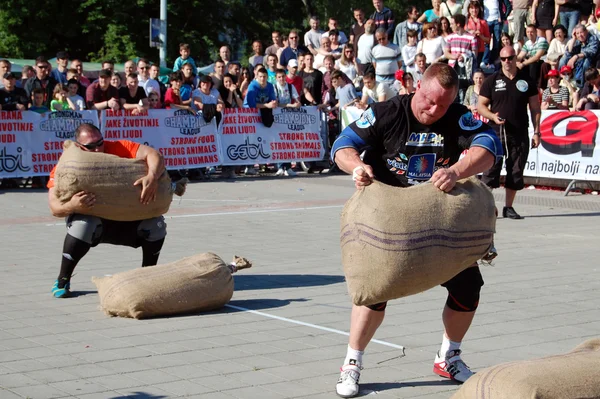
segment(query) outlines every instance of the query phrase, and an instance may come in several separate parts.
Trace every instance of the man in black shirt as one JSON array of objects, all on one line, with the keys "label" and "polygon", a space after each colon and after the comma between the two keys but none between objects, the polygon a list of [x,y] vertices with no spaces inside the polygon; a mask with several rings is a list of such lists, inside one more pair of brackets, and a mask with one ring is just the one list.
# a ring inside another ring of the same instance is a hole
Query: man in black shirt
[{"label": "man in black shirt", "polygon": [[[353,175],[357,189],[362,189],[376,179],[386,184],[403,187],[430,181],[439,189],[448,192],[454,187],[456,181],[487,170],[502,153],[502,147],[493,130],[475,118],[465,106],[453,102],[458,90],[458,77],[455,71],[446,64],[435,63],[426,70],[424,78],[415,94],[397,96],[388,101],[374,104],[362,114],[359,120],[349,125],[334,142],[331,153],[334,160],[341,170]],[[470,325],[476,310],[483,281],[479,268],[475,264],[442,285],[448,289],[448,295],[442,318],[445,328],[442,345],[434,361],[434,373],[461,383],[465,381],[473,374],[460,357],[460,344]],[[341,397],[353,397],[359,393],[358,381],[362,367],[362,355],[367,345],[384,319],[385,302],[367,307],[353,305],[348,350],[336,391]],[[458,160],[464,149],[470,149],[464,159]],[[367,150],[362,161],[360,157],[362,150]]]},{"label": "man in black shirt", "polygon": [[16,75],[11,72],[4,73],[3,80],[4,88],[0,90],[0,110],[7,111],[13,111],[17,110],[24,111],[27,109],[28,99],[27,94],[24,89],[16,87]]},{"label": "man in black shirt", "polygon": [[[515,50],[509,46],[501,49],[500,54],[502,66],[501,70],[488,77],[484,82],[480,90],[478,102],[478,113],[491,121],[493,127],[497,131],[507,151],[506,156],[506,177],[505,181],[506,197],[503,217],[513,219],[523,219],[513,208],[513,202],[517,191],[524,188],[523,172],[527,161],[529,147],[538,148],[540,137],[540,125],[541,109],[536,84],[530,78],[527,72],[517,68]],[[484,174],[483,181],[491,188],[499,188],[503,160],[499,159],[491,169]],[[528,104],[534,129],[533,139],[529,141],[527,108]]]},{"label": "man in black shirt", "polygon": [[44,56],[40,56],[36,58],[35,76],[27,80],[24,88],[28,95],[28,99],[32,99],[31,95],[34,89],[40,88],[44,90],[45,95],[44,104],[50,109],[50,103],[53,98],[53,92],[56,85],[58,83],[53,77],[49,76],[49,71],[50,65]]}]

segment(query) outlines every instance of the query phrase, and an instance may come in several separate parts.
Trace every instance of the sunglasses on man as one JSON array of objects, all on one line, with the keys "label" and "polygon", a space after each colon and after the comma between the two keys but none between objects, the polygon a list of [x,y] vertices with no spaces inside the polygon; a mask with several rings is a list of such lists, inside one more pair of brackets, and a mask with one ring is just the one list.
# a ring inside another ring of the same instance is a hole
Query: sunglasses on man
[{"label": "sunglasses on man", "polygon": [[85,148],[90,151],[102,146],[104,143],[104,139],[101,139],[97,141],[89,144],[84,144],[77,142],[80,146]]}]

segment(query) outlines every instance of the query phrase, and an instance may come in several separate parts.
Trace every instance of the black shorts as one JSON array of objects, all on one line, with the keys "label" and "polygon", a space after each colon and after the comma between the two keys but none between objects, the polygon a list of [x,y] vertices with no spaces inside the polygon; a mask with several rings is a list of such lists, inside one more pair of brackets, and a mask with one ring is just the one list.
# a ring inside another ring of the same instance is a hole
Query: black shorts
[{"label": "black shorts", "polygon": [[[508,148],[508,154],[505,154],[506,162],[506,170],[505,187],[512,190],[522,190],[524,187],[524,180],[523,176],[528,156],[530,145],[528,136],[520,138],[508,135],[505,144],[504,137],[500,136],[505,152]],[[500,158],[490,169],[483,174],[482,180],[489,188],[498,188],[500,185],[500,174],[503,166],[504,158]]]}]

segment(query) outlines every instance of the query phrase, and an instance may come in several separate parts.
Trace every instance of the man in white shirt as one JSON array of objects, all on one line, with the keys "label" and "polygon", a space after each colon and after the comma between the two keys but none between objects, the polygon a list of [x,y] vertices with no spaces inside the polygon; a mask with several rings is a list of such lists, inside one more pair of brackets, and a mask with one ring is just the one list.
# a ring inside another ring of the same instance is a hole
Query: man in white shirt
[{"label": "man in white shirt", "polygon": [[389,85],[376,81],[375,76],[372,72],[369,72],[364,75],[363,79],[364,87],[363,85],[362,97],[361,101],[356,105],[362,109],[366,109],[370,103],[387,101],[396,95]]},{"label": "man in white shirt", "polygon": [[149,78],[149,72],[150,64],[148,60],[141,57],[138,61],[137,66],[139,85],[144,88],[147,96],[152,92],[156,93],[160,96],[160,87],[157,81]]},{"label": "man in white shirt", "polygon": [[392,85],[395,79],[394,76],[396,71],[401,68],[402,64],[401,57],[401,51],[399,47],[389,41],[387,31],[383,28],[377,28],[375,35],[378,43],[371,51],[373,65],[375,69],[376,77],[377,81]]},{"label": "man in white shirt", "polygon": [[359,69],[359,75],[363,75],[366,66],[372,62],[372,56],[371,52],[375,44],[375,25],[374,20],[370,19],[365,22],[365,33],[359,37],[357,45],[357,62]]}]

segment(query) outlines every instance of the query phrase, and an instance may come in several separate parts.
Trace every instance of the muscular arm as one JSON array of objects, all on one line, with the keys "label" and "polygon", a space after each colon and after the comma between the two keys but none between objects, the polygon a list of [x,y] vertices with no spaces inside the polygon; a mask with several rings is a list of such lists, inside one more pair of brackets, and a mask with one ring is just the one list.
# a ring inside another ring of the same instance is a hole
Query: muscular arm
[{"label": "muscular arm", "polygon": [[141,203],[146,204],[155,200],[158,186],[158,180],[164,171],[165,169],[163,156],[151,147],[144,145],[140,145],[136,154],[136,158],[145,160],[148,167],[148,171],[147,175],[137,180],[133,185],[142,185],[142,190],[140,200]]},{"label": "muscular arm", "polygon": [[48,197],[49,207],[53,216],[58,217],[66,217],[74,213],[82,212],[91,208],[92,208],[95,203],[95,197],[93,193],[81,192],[76,193],[69,201],[62,203],[57,197],[55,187],[49,188]]},{"label": "muscular arm", "polygon": [[449,168],[437,170],[430,179],[434,186],[443,191],[448,192],[455,186],[457,180],[463,179],[485,171],[491,168],[495,161],[495,156],[488,149],[481,147],[471,147],[465,157]]},{"label": "muscular arm", "polygon": [[477,112],[482,116],[490,120],[495,120],[495,114],[490,111],[489,106],[491,102],[490,99],[487,98],[479,94],[477,108]]}]

